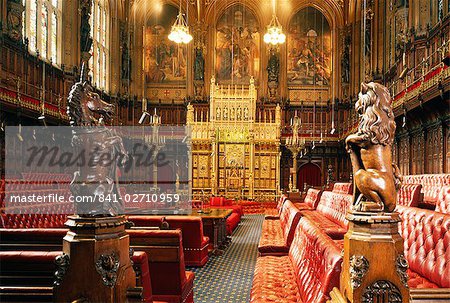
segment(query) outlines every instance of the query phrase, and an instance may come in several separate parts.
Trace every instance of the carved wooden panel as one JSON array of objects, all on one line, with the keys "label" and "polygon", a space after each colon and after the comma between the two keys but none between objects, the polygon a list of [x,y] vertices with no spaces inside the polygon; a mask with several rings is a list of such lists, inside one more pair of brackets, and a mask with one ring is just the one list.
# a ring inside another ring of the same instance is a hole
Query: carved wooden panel
[{"label": "carved wooden panel", "polygon": [[426,173],[443,173],[443,130],[442,125],[439,124],[428,129],[426,146],[427,150],[427,166]]},{"label": "carved wooden panel", "polygon": [[421,130],[411,135],[411,163],[412,165],[410,174],[423,174],[424,172],[424,137],[423,130],[422,132]]},{"label": "carved wooden panel", "polygon": [[404,136],[400,138],[399,143],[399,161],[398,165],[402,174],[406,175],[410,174],[409,168],[410,160],[410,149],[409,138],[408,136]]}]

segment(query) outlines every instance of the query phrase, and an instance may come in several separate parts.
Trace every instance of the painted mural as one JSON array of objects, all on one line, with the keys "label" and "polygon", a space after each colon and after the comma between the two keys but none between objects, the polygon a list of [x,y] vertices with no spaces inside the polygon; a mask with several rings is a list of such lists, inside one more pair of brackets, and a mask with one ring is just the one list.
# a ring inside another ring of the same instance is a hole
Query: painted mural
[{"label": "painted mural", "polygon": [[187,50],[184,44],[179,45],[169,40],[168,37],[172,26],[176,19],[178,13],[178,9],[172,5],[165,4],[160,12],[151,16],[147,23],[144,34],[144,62],[145,78],[147,83],[162,84],[185,83],[186,79],[187,63]]},{"label": "painted mural", "polygon": [[330,27],[326,19],[321,12],[312,7],[307,7],[296,13],[290,22],[287,42],[288,54],[288,85],[292,86],[301,85],[329,85],[331,80],[332,65],[331,40],[331,32]]},{"label": "painted mural", "polygon": [[252,75],[256,81],[260,68],[260,35],[258,22],[253,14],[242,5],[238,4],[227,8],[217,22],[216,33],[216,78],[219,83],[248,84]]}]

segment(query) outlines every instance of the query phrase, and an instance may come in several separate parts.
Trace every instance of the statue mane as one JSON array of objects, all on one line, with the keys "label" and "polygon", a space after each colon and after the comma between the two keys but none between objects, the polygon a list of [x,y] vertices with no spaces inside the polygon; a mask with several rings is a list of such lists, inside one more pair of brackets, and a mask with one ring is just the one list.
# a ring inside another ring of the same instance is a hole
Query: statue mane
[{"label": "statue mane", "polygon": [[372,144],[390,145],[393,143],[396,126],[393,112],[391,108],[391,100],[389,92],[386,88],[374,82],[367,84],[368,89],[365,93],[361,92],[359,95],[359,99],[356,105],[356,109],[361,115],[361,119],[357,129],[359,133],[367,135]]}]

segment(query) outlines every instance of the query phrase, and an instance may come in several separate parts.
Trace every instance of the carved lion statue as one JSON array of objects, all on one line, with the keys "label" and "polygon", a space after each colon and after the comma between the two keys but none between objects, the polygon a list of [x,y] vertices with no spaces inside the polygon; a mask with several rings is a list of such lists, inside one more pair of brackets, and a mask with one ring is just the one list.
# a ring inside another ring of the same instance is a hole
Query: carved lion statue
[{"label": "carved lion statue", "polygon": [[401,183],[402,176],[400,174],[398,168],[392,161],[392,147],[396,126],[391,105],[392,101],[389,92],[387,88],[379,84],[371,82],[367,84],[362,83],[359,98],[355,105],[355,109],[360,115],[360,120],[357,133],[349,135],[346,139],[346,148],[350,155],[353,168],[354,184],[354,209],[362,211],[368,211],[372,210],[392,212],[395,208],[396,204],[396,191]]}]

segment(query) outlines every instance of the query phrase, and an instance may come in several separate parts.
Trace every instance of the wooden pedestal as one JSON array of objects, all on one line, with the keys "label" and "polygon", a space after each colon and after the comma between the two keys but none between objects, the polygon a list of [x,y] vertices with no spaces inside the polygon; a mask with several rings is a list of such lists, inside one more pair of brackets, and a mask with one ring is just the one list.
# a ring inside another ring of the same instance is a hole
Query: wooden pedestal
[{"label": "wooden pedestal", "polygon": [[94,218],[89,218],[74,216],[70,216],[66,224],[70,229],[64,238],[63,247],[63,255],[55,260],[58,267],[55,274],[54,297],[54,302],[71,302],[77,300],[81,302],[140,302],[141,289],[136,287],[136,278],[130,258],[129,237],[125,230],[126,216]]},{"label": "wooden pedestal", "polygon": [[398,213],[375,213],[348,211],[347,218],[350,222],[349,230],[344,239],[344,254],[340,286],[341,294],[351,303],[394,303],[409,302],[410,298],[407,280],[407,263],[403,254],[403,240],[398,231],[398,223],[400,219]]}]

